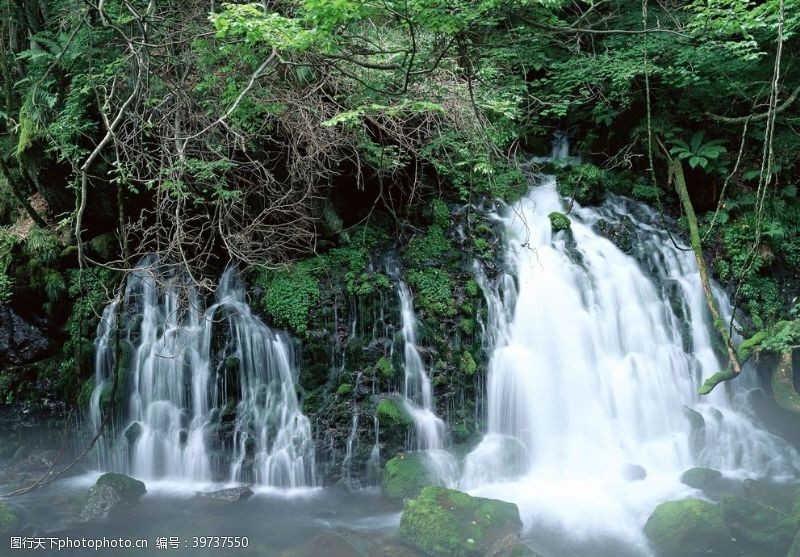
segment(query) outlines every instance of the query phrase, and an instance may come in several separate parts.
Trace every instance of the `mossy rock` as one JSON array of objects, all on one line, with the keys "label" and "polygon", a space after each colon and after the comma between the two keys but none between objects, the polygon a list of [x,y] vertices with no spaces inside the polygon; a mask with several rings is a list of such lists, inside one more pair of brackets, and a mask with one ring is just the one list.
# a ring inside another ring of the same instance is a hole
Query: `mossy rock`
[{"label": "mossy rock", "polygon": [[718,506],[710,502],[696,499],[671,501],[660,504],[648,518],[644,531],[651,543],[658,557],[689,557],[715,555],[722,557],[733,554],[732,547],[732,535],[723,518],[722,512]]},{"label": "mossy rock", "polygon": [[605,184],[610,181],[608,173],[595,165],[587,163],[565,169],[557,178],[557,189],[560,195],[573,199],[583,206],[601,204],[605,197]]},{"label": "mossy rock", "polygon": [[382,489],[385,496],[390,499],[398,501],[417,496],[425,486],[429,485],[435,481],[427,467],[424,453],[411,452],[409,453],[402,453],[387,461],[384,470],[382,482]]},{"label": "mossy rock", "polygon": [[718,482],[722,479],[722,473],[715,469],[706,467],[695,467],[685,471],[680,477],[680,481],[686,485],[695,489],[704,490]]},{"label": "mossy rock", "polygon": [[12,507],[0,501],[0,534],[8,535],[15,532],[19,525],[19,519],[16,513]]},{"label": "mossy rock", "polygon": [[107,473],[102,475],[88,491],[85,503],[81,513],[81,517],[88,520],[108,517],[123,508],[130,507],[138,503],[141,496],[146,493],[146,488],[143,482],[120,473]]},{"label": "mossy rock", "polygon": [[797,522],[795,518],[775,508],[734,495],[726,494],[721,497],[719,506],[726,524],[736,538],[746,541],[763,550],[765,554],[784,555],[791,546],[797,527]]},{"label": "mossy rock", "polygon": [[569,219],[565,214],[558,212],[552,212],[547,215],[551,223],[551,228],[554,233],[561,231],[566,231],[571,229],[571,223]]},{"label": "mossy rock", "polygon": [[497,542],[510,534],[515,536],[522,526],[517,506],[511,503],[490,499],[474,497],[464,493],[436,486],[429,486],[422,490],[418,497],[407,501],[401,518],[400,535],[404,542],[433,556],[469,557],[486,555]]}]

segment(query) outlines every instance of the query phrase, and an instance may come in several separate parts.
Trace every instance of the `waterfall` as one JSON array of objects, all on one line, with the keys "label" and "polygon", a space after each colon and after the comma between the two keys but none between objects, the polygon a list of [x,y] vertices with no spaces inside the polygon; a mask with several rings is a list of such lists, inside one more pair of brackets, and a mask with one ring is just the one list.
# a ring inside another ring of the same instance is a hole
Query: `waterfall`
[{"label": "waterfall", "polygon": [[413,429],[406,448],[410,450],[423,452],[429,472],[436,482],[447,485],[453,484],[457,474],[457,462],[451,453],[445,449],[445,440],[447,436],[446,426],[443,420],[436,415],[431,380],[417,346],[416,332],[417,321],[413,306],[413,297],[406,283],[399,278],[399,271],[393,266],[388,272],[397,281],[402,327],[404,380],[403,387],[403,407],[413,423]]},{"label": "waterfall", "polygon": [[[296,372],[291,341],[285,334],[273,331],[254,316],[245,300],[244,289],[236,271],[230,267],[222,277],[214,303],[204,311],[201,298],[185,278],[162,268],[153,257],[144,259],[129,278],[123,305],[126,324],[122,333],[124,349],[119,368],[119,389],[128,405],[115,408],[126,424],[119,435],[104,435],[99,453],[101,468],[119,470],[144,479],[245,482],[284,488],[315,485],[314,447],[309,420],[301,411],[295,388]],[[105,309],[96,339],[96,376],[90,411],[95,428],[100,425],[102,400],[107,399],[114,358],[111,335],[116,327],[114,315],[119,299]]]},{"label": "waterfall", "polygon": [[[505,275],[494,285],[479,277],[493,321],[498,332],[487,375],[487,434],[466,460],[460,486],[472,492],[518,503],[527,528],[561,532],[561,538],[614,538],[646,555],[648,551],[641,529],[649,513],[661,501],[689,496],[693,491],[678,481],[681,473],[694,465],[712,466],[737,477],[789,475],[799,456],[782,441],[756,425],[746,403],[747,377],[719,387],[707,398],[695,394],[703,380],[722,368],[713,348],[703,294],[692,251],[675,249],[667,233],[654,226],[656,215],[641,204],[611,196],[601,208],[572,207],[572,232],[553,233],[547,214],[565,210],[553,177],[544,177],[504,220],[509,272],[516,278],[516,285]],[[626,253],[598,232],[611,227],[635,236]],[[701,431],[692,430],[686,409],[706,422]],[[731,312],[723,294],[718,291],[723,311]]]}]

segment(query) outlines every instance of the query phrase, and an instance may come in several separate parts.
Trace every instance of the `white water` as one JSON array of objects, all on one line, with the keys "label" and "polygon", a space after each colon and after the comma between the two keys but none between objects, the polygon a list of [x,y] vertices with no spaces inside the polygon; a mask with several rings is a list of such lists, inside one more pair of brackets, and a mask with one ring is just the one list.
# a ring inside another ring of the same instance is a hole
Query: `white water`
[{"label": "white water", "polygon": [[[499,288],[482,284],[490,309],[490,322],[500,321],[487,378],[488,432],[481,444],[467,457],[460,486],[474,493],[518,503],[527,530],[548,530],[573,539],[614,538],[646,555],[649,551],[640,528],[658,502],[687,496],[694,492],[679,482],[680,473],[695,465],[707,465],[739,477],[790,474],[799,456],[776,437],[755,426],[742,403],[748,379],[744,377],[701,398],[696,393],[701,381],[722,368],[712,348],[703,295],[692,252],[675,249],[666,234],[630,215],[632,209],[645,221],[656,221],[652,212],[632,202],[613,197],[601,209],[574,207],[571,216],[574,245],[565,233],[552,234],[548,213],[565,210],[552,177],[544,177],[516,209],[503,217],[510,256],[509,265],[519,283],[516,289],[503,279]],[[591,228],[601,218],[616,223],[630,218],[639,262]],[[704,445],[693,449],[691,430],[683,407],[695,409],[705,418]],[[630,465],[642,466],[648,475],[641,481],[625,480]],[[513,316],[503,323],[508,310],[501,299],[513,307]],[[669,304],[670,291],[677,304]],[[680,328],[685,327],[686,347]],[[723,310],[730,311],[722,297]]]},{"label": "white water", "polygon": [[405,282],[399,279],[399,273],[395,269],[389,273],[396,277],[401,314],[404,351],[404,383],[403,402],[404,408],[414,425],[413,431],[406,448],[410,450],[424,452],[428,470],[435,482],[446,485],[453,485],[457,476],[457,463],[454,457],[445,447],[447,432],[445,423],[435,412],[431,379],[417,347],[416,330],[417,322],[412,303],[413,297]]},{"label": "white water", "polygon": [[[290,342],[285,335],[274,332],[254,316],[244,299],[244,291],[236,272],[230,268],[222,278],[214,304],[204,311],[199,296],[185,281],[158,268],[154,258],[146,258],[128,280],[124,308],[127,327],[121,334],[123,341],[132,347],[131,358],[120,366],[127,369],[128,383],[118,385],[128,406],[119,409],[125,424],[118,436],[105,436],[100,443],[100,468],[124,471],[142,479],[199,482],[226,481],[292,488],[315,485],[313,441],[309,419],[301,412],[295,389],[296,372]],[[117,301],[105,310],[96,341],[96,385],[91,401],[92,421],[96,428],[101,423],[101,394],[109,388],[114,358],[112,334]],[[220,432],[225,425],[229,431],[227,439]]]}]

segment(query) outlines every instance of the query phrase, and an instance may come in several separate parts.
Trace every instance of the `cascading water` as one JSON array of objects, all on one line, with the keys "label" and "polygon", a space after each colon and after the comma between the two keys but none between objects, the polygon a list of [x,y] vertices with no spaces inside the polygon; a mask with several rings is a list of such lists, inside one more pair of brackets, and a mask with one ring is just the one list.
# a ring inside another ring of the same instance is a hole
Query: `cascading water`
[{"label": "cascading water", "polygon": [[411,438],[407,444],[407,449],[424,452],[428,469],[434,479],[439,483],[447,485],[454,483],[457,471],[457,463],[452,454],[444,448],[447,432],[445,422],[435,414],[431,380],[417,347],[416,332],[417,322],[413,307],[411,292],[403,281],[399,279],[399,272],[393,268],[388,271],[396,280],[397,284],[402,323],[404,379],[403,405],[414,426]]},{"label": "cascading water", "polygon": [[[107,436],[101,442],[100,467],[128,472],[140,478],[203,481],[231,481],[283,487],[311,486],[315,484],[315,458],[310,422],[300,409],[295,388],[296,373],[290,339],[270,329],[254,316],[244,299],[244,289],[235,270],[227,269],[218,288],[216,302],[203,312],[197,292],[180,278],[161,271],[153,258],[146,258],[129,278],[124,304],[127,326],[122,334],[124,343],[132,348],[132,354],[120,361],[120,391],[128,393],[127,408],[119,408],[127,424],[119,437]],[[105,310],[96,339],[96,386],[91,399],[91,419],[96,428],[101,424],[102,400],[107,399],[114,365],[113,335],[117,300]]]},{"label": "cascading water", "polygon": [[[699,277],[691,251],[675,249],[666,233],[650,225],[657,216],[640,204],[612,196],[600,209],[572,207],[572,233],[553,233],[547,214],[565,209],[552,177],[542,177],[517,209],[504,217],[510,268],[516,276],[516,289],[506,277],[493,287],[482,283],[491,315],[505,316],[502,300],[513,305],[513,317],[495,327],[500,329],[488,372],[488,430],[484,439],[466,459],[460,486],[475,493],[518,503],[528,531],[552,532],[557,555],[586,555],[586,548],[558,546],[565,540],[615,539],[642,555],[649,551],[641,529],[649,513],[660,501],[688,496],[693,491],[679,482],[680,473],[695,465],[712,466],[734,476],[788,475],[799,457],[778,438],[754,425],[745,403],[745,376],[701,399],[696,393],[703,379],[722,369],[713,349]],[[596,231],[604,225],[621,226],[636,237],[628,255]],[[688,409],[705,422],[701,432],[693,432],[685,413]],[[731,313],[722,293],[718,292],[724,310]],[[593,545],[592,555],[606,554]]]}]

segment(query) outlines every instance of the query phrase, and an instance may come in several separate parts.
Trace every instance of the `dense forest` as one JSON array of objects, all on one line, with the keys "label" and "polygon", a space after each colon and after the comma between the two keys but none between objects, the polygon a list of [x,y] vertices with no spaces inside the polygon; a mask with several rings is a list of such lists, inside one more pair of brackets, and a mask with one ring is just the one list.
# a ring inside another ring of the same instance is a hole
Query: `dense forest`
[{"label": "dense forest", "polygon": [[[282,412],[294,413],[293,450],[314,456],[289,484],[361,487],[382,483],[390,498],[403,500],[406,488],[386,481],[425,473],[397,468],[420,434],[398,393],[421,388],[419,407],[446,422],[445,448],[467,454],[493,426],[486,387],[495,342],[491,296],[507,270],[509,241],[496,215],[501,211],[525,218],[529,190],[554,174],[562,206],[548,214],[552,231],[578,266],[591,267],[570,229],[587,220],[582,208],[597,208],[594,230],[636,261],[668,295],[672,279],[644,259],[664,248],[689,255],[700,277],[707,331],[721,366],[691,389],[702,397],[722,396],[742,380],[768,394],[757,405],[769,426],[795,444],[800,406],[793,353],[800,342],[800,39],[800,4],[795,0],[271,0],[251,3],[157,0],[0,0],[0,405],[6,430],[0,460],[19,461],[25,424],[83,422],[73,456],[81,456],[113,429],[135,446],[142,427],[124,429],[133,382],[131,357],[149,324],[145,305],[148,272],[182,315],[218,300],[220,321],[229,318],[231,300],[249,307],[231,337],[269,327],[277,351],[287,342],[295,398],[282,393]],[[249,388],[248,355],[211,329],[209,360],[216,387],[205,440],[214,479],[233,466],[244,480],[256,480],[241,423],[261,415],[231,393]],[[661,244],[646,244],[634,218],[614,220],[602,211],[623,201],[647,217]],[[674,291],[666,302],[677,317],[687,353],[698,343],[693,320]],[[418,361],[431,385],[409,385],[409,371]],[[438,443],[417,441],[416,449],[441,449]],[[686,408],[692,426],[704,417]],[[151,328],[160,337],[170,321]]]}]

